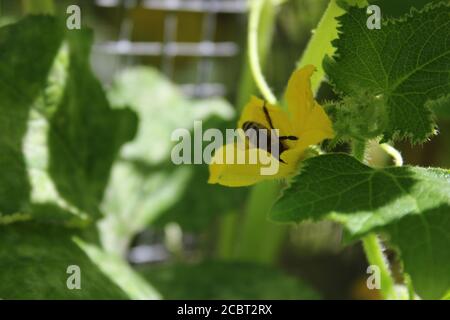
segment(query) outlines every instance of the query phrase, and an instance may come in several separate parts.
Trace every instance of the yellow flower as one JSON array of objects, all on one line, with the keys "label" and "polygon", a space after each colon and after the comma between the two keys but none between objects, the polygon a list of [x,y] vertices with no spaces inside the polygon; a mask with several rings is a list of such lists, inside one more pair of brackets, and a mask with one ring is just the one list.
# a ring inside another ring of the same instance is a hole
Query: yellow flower
[{"label": "yellow flower", "polygon": [[[307,65],[293,73],[289,81],[285,97],[288,107],[289,114],[278,106],[269,104],[253,96],[245,107],[238,123],[238,128],[242,128],[245,122],[256,123],[268,129],[272,128],[269,122],[271,120],[274,128],[279,130],[279,137],[286,136],[296,137],[298,140],[280,140],[283,146],[278,157],[274,157],[268,151],[246,144],[244,148],[240,147],[236,142],[223,146],[216,151],[209,167],[210,175],[208,183],[219,184],[232,187],[247,186],[264,180],[288,178],[298,173],[298,165],[305,156],[305,152],[308,147],[319,143],[334,136],[331,122],[321,106],[315,101],[311,89],[310,78],[315,70],[315,66]],[[248,159],[252,156],[259,155],[258,161],[251,163],[236,163],[230,164],[225,161],[227,153],[232,153],[237,157],[244,156]],[[267,166],[268,161],[272,161],[279,166],[277,173],[272,175],[261,175],[261,169]],[[269,117],[264,113],[264,105],[268,111]]]}]

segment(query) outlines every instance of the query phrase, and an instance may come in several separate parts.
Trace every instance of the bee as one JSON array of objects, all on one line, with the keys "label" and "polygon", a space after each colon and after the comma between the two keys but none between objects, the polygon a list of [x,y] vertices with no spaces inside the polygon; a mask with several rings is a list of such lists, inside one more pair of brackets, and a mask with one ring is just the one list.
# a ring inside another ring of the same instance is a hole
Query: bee
[{"label": "bee", "polygon": [[[262,124],[257,122],[249,121],[243,123],[242,128],[246,136],[252,141],[256,141],[256,147],[259,148],[259,141],[265,141],[259,138],[265,139],[267,142],[266,150],[271,154],[272,144],[272,140],[271,136],[272,132],[271,129],[275,129],[273,123],[266,105],[266,100],[261,108],[270,127],[270,129]],[[280,158],[281,154],[288,149],[284,142],[288,140],[295,141],[299,138],[295,136],[277,136],[278,150],[278,160],[282,163],[286,164],[286,162]],[[268,137],[261,137],[261,133],[267,136]]]}]

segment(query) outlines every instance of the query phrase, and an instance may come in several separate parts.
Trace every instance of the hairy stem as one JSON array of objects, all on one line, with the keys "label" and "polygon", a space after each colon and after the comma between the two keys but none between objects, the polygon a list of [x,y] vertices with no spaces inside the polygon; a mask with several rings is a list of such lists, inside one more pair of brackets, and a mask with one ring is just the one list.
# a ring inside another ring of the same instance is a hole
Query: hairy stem
[{"label": "hairy stem", "polygon": [[[397,297],[395,290],[395,283],[391,276],[389,264],[383,252],[383,248],[376,234],[370,233],[363,238],[362,241],[365,254],[369,265],[374,265],[379,268],[381,280],[381,286],[380,290],[382,295],[385,299],[396,299]],[[367,142],[365,141],[352,140],[352,152],[353,156],[362,162],[364,162]]]},{"label": "hairy stem", "polygon": [[[261,12],[257,35],[258,39],[257,38],[259,63],[261,70],[265,70],[264,69],[269,51],[272,44],[273,37],[274,25],[276,14],[274,6],[267,2],[263,7]],[[245,62],[239,83],[239,91],[237,95],[236,104],[238,110],[242,110],[242,109],[249,99],[250,95],[255,94],[257,90],[250,64],[250,48],[246,47],[246,56],[247,58]]]},{"label": "hairy stem", "polygon": [[388,262],[383,253],[383,248],[376,234],[371,233],[366,236],[362,239],[363,247],[368,261],[370,265],[374,265],[378,267],[380,272],[381,281],[381,286],[380,290],[382,294],[385,299],[396,299],[397,297],[395,290],[395,284],[391,276]]},{"label": "hairy stem", "polygon": [[352,153],[355,158],[364,163],[366,150],[367,143],[368,142],[364,141],[353,140],[352,143]]}]

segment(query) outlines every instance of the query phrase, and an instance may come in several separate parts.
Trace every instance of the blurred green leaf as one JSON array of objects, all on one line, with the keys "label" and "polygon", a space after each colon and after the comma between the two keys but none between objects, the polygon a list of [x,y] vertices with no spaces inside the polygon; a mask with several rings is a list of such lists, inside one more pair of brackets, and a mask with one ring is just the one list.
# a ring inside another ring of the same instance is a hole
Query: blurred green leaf
[{"label": "blurred green leaf", "polygon": [[207,262],[196,265],[185,265],[179,264],[157,267],[137,268],[140,273],[159,290],[165,299],[256,299],[317,299],[318,295],[310,288],[296,279],[285,275],[279,271],[270,267],[249,263],[217,262]]},{"label": "blurred green leaf", "polygon": [[364,9],[351,8],[348,13],[339,18],[340,24],[340,38],[334,42],[337,49],[335,56],[324,60],[324,67],[331,81],[339,92],[348,95],[360,95],[364,93],[383,98],[387,106],[386,113],[387,124],[383,133],[386,140],[397,138],[408,138],[414,142],[423,142],[433,134],[435,124],[426,105],[427,101],[439,98],[450,91],[450,73],[448,37],[450,30],[449,20],[450,4],[428,6],[421,11],[415,11],[400,20],[385,20],[380,30],[371,30],[366,27],[367,15]]},{"label": "blurred green leaf", "polygon": [[[124,146],[121,151],[121,159],[114,165],[112,177],[101,209],[109,214],[101,224],[104,244],[108,248],[117,252],[124,252],[133,236],[158,219],[159,225],[175,221],[190,229],[194,223],[194,228],[207,225],[214,214],[223,212],[215,206],[219,201],[219,207],[224,203],[228,193],[210,195],[207,202],[203,197],[212,189],[207,184],[207,165],[176,165],[170,163],[171,150],[175,143],[170,140],[174,130],[182,128],[193,131],[194,121],[202,121],[203,131],[212,126],[222,125],[225,120],[230,120],[234,114],[233,109],[222,99],[213,99],[198,101],[188,99],[171,83],[157,71],[147,67],[140,67],[127,70],[118,76],[115,80],[109,93],[110,100],[113,105],[129,105],[138,115],[140,120],[137,134],[134,140]],[[216,195],[220,197],[216,202]]]},{"label": "blurred green leaf", "polygon": [[[101,271],[98,265],[92,261],[74,241],[74,237],[81,235],[69,229],[59,227],[26,223],[18,223],[8,226],[0,226],[0,298],[5,299],[127,299],[125,292],[121,289]],[[71,274],[67,274],[67,268],[72,265],[77,265],[81,272],[81,290],[68,290],[67,285],[67,280]]]},{"label": "blurred green leaf", "polygon": [[131,268],[127,263],[127,262],[120,257],[106,252],[94,245],[85,242],[75,238],[75,241],[99,268],[104,273],[127,294],[129,298],[143,300],[153,300],[161,298],[160,294],[140,275]]},{"label": "blurred green leaf", "polygon": [[406,271],[411,275],[418,294],[425,298],[440,298],[450,286],[450,274],[447,269],[450,262],[450,231],[450,171],[439,169],[412,167],[397,167],[374,169],[361,163],[351,156],[340,154],[330,154],[312,158],[306,161],[300,174],[273,207],[271,214],[273,220],[281,222],[298,222],[310,219],[316,220],[329,219],[343,224],[352,239],[360,237],[369,232],[378,230],[388,232],[391,236],[391,242],[400,249]]},{"label": "blurred green leaf", "polygon": [[31,204],[28,212],[30,217],[41,222],[57,224],[62,224],[68,226],[80,226],[87,225],[90,220],[88,213],[80,210],[66,201],[59,193],[54,184],[48,171],[48,139],[49,125],[48,121],[35,111],[33,109],[30,114],[30,118],[28,122],[28,127],[23,146],[28,174],[31,186]]},{"label": "blurred green leaf", "polygon": [[[24,19],[16,24],[8,25],[0,30],[0,107],[2,111],[0,130],[0,163],[3,170],[0,180],[0,214],[14,214],[11,218],[1,218],[1,224],[33,218],[52,223],[86,224],[88,215],[98,215],[98,205],[103,193],[113,161],[122,143],[131,138],[136,130],[136,116],[130,110],[112,110],[100,85],[90,71],[89,54],[91,43],[91,35],[88,31],[72,32],[67,36],[68,46],[62,45],[64,38],[64,28],[55,18],[37,16]],[[36,64],[36,56],[41,60]]]},{"label": "blurred green leaf", "polygon": [[111,108],[100,84],[91,72],[89,61],[89,57],[92,40],[92,32],[84,31],[71,31],[68,39],[70,50],[70,62],[68,78],[64,95],[57,110],[51,118],[49,136],[49,167],[50,173],[60,194],[73,205],[91,214],[98,214],[98,206],[102,198],[109,177],[113,162],[122,144],[129,140],[134,136],[137,124],[136,115],[127,109],[114,110]]},{"label": "blurred green leaf", "polygon": [[103,202],[102,209],[107,215],[105,219],[100,224],[102,232],[104,246],[110,251],[124,253],[129,246],[131,238],[137,233],[143,230],[146,226],[155,221],[159,215],[175,203],[182,195],[191,176],[191,170],[185,167],[181,167],[173,170],[162,169],[158,170],[153,170],[149,167],[144,168],[132,162],[120,161],[115,164],[109,186]]},{"label": "blurred green leaf", "polygon": [[244,204],[249,192],[249,188],[228,188],[223,186],[207,184],[209,174],[208,165],[196,165],[193,169],[189,182],[189,186],[176,203],[161,214],[155,222],[155,226],[163,226],[168,223],[175,222],[179,224],[185,231],[194,232],[201,232],[210,225],[212,220],[219,215],[230,213],[233,210],[239,210]]},{"label": "blurred green leaf", "polygon": [[[0,155],[0,166],[2,170],[0,177],[0,215],[5,215],[29,211],[30,185],[28,179],[24,156],[22,150],[22,141],[27,130],[27,125],[30,107],[40,92],[44,88],[49,71],[63,39],[63,33],[56,20],[46,17],[29,17],[16,24],[8,25],[0,29]],[[39,63],[36,62],[36,57],[39,57]]]},{"label": "blurred green leaf", "polygon": [[172,132],[176,129],[181,128],[192,129],[195,121],[204,121],[214,116],[224,119],[231,119],[234,115],[232,108],[224,101],[220,99],[212,99],[204,101],[190,101],[180,92],[178,88],[157,71],[148,67],[137,67],[125,71],[116,78],[109,93],[110,102],[115,106],[128,105],[139,115],[139,128],[135,139],[124,147],[121,153],[123,158],[141,161],[147,164],[158,164],[169,159],[173,144],[171,140]]}]

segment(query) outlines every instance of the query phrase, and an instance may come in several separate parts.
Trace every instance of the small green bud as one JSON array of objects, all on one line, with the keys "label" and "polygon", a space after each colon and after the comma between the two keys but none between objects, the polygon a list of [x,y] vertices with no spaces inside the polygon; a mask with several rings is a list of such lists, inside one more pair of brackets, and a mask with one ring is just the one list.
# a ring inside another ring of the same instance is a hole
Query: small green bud
[{"label": "small green bud", "polygon": [[339,102],[326,106],[326,109],[333,121],[334,130],[339,138],[345,140],[353,139],[362,140],[372,139],[380,136],[385,129],[387,124],[388,115],[385,100],[382,95],[376,96],[366,93],[355,96],[349,96],[345,97]]}]

